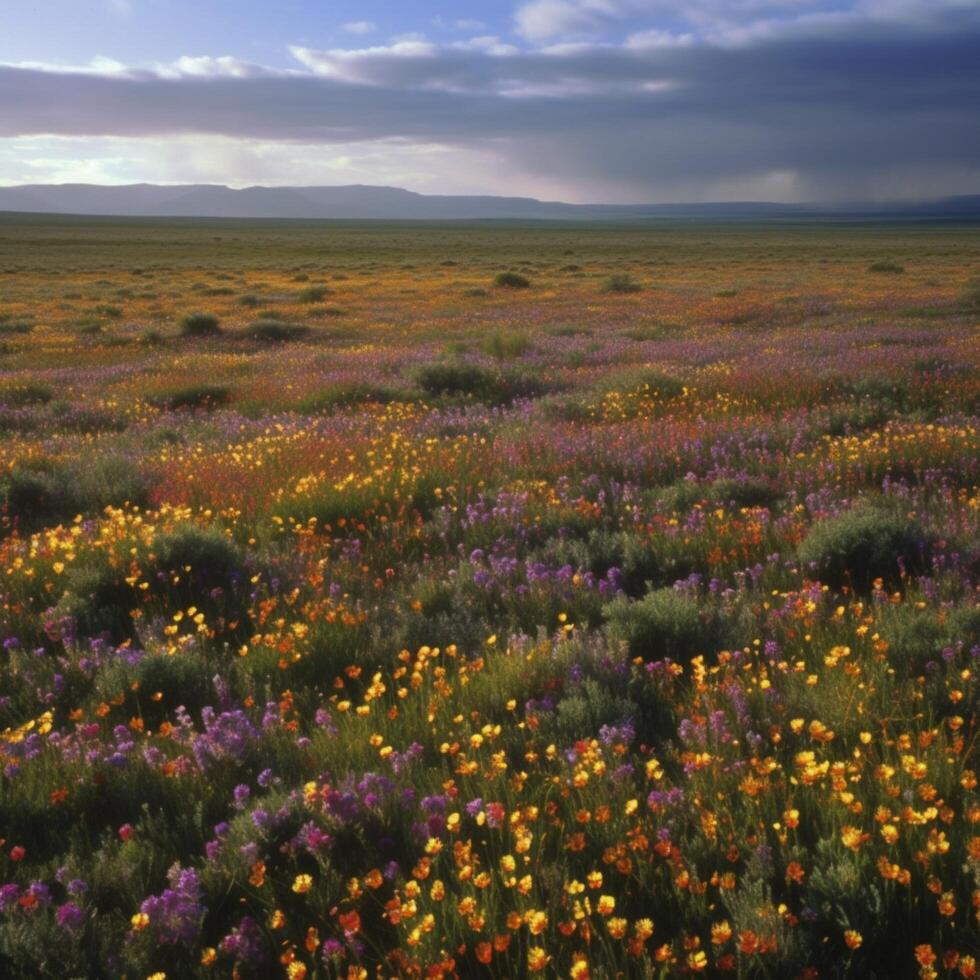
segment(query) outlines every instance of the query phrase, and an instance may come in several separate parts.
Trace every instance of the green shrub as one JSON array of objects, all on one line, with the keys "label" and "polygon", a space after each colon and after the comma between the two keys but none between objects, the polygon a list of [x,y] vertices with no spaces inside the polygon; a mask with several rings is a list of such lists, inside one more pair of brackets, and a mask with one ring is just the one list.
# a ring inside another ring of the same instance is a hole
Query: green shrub
[{"label": "green shrub", "polygon": [[848,584],[856,590],[866,591],[877,577],[894,584],[903,568],[911,573],[923,570],[927,562],[931,542],[921,526],[908,518],[871,505],[856,505],[842,514],[816,522],[799,548],[798,556],[806,571],[810,569],[825,583],[838,587]]},{"label": "green shrub", "polygon": [[153,542],[152,578],[159,583],[158,588],[166,592],[173,608],[184,609],[193,604],[205,614],[208,625],[220,634],[226,631],[238,632],[246,629],[249,576],[239,549],[219,529],[207,529],[192,525],[186,525],[171,532],[158,535]]},{"label": "green shrub", "polygon": [[655,368],[635,368],[611,373],[601,380],[596,389],[601,393],[613,391],[626,392],[636,392],[646,388],[648,393],[664,400],[669,400],[681,396],[685,389],[684,382]]},{"label": "green shrub", "polygon": [[621,598],[607,606],[606,615],[610,623],[610,632],[613,639],[625,642],[631,657],[642,657],[647,661],[667,658],[680,663],[687,663],[697,655],[714,653],[725,641],[725,632],[722,621],[703,603],[692,596],[668,587],[658,589],[633,602]]},{"label": "green shrub", "polygon": [[[66,575],[66,590],[56,608],[58,615],[72,617],[80,637],[107,635],[115,643],[136,638],[132,611],[146,603],[162,605],[162,611],[167,614],[194,606],[204,614],[208,626],[220,637],[248,631],[247,598],[249,577],[237,548],[218,531],[187,525],[155,537],[150,552],[143,560],[144,579],[150,588],[139,591],[127,582],[125,571],[107,564],[80,565],[72,567]],[[188,621],[187,629],[195,629],[193,621]]]},{"label": "green shrub", "polygon": [[298,294],[298,301],[302,303],[316,303],[321,302],[329,295],[330,291],[326,286],[312,286],[304,289]]},{"label": "green shrub", "polygon": [[488,391],[496,388],[499,375],[480,366],[461,362],[435,362],[419,366],[414,373],[414,380],[425,393],[433,396],[456,395],[469,395],[479,397]]},{"label": "green shrub", "polygon": [[116,644],[135,637],[132,613],[139,603],[135,590],[129,586],[118,570],[109,565],[93,564],[73,566],[66,575],[67,589],[55,607],[58,618],[69,617],[74,621],[77,634],[84,638],[106,635]]},{"label": "green shrub", "polygon": [[265,319],[254,322],[243,330],[244,336],[258,341],[275,343],[296,340],[306,335],[310,331],[306,326],[295,324],[290,324],[282,321]]},{"label": "green shrub", "polygon": [[158,407],[171,409],[192,408],[215,408],[227,403],[230,397],[230,390],[227,386],[208,384],[194,384],[175,389],[161,394],[149,400]]},{"label": "green shrub", "polygon": [[501,272],[494,278],[494,284],[496,287],[513,289],[522,289],[530,287],[531,283],[526,277],[518,273],[512,272]]},{"label": "green shrub", "polygon": [[529,351],[532,346],[530,339],[525,333],[501,330],[497,329],[482,341],[481,348],[486,354],[500,360],[519,358]]},{"label": "green shrub", "polygon": [[28,382],[23,384],[15,385],[0,392],[0,402],[12,407],[23,407],[33,405],[41,405],[49,403],[54,398],[54,391],[47,385],[40,382]]},{"label": "green shrub", "polygon": [[602,292],[613,293],[635,293],[642,290],[642,286],[634,278],[627,274],[614,274],[605,281],[602,287]]},{"label": "green shrub", "polygon": [[710,498],[723,505],[733,505],[737,507],[770,507],[779,497],[778,492],[767,481],[757,478],[746,478],[740,479],[727,478],[717,480],[709,486]]},{"label": "green shrub", "polygon": [[504,404],[519,398],[533,398],[547,391],[547,385],[540,377],[529,372],[517,371],[501,372],[462,362],[434,362],[417,367],[413,377],[416,383],[428,395],[438,397],[465,397],[494,404]]},{"label": "green shrub", "polygon": [[99,513],[107,506],[119,506],[126,503],[142,506],[148,502],[149,490],[145,476],[123,457],[110,455],[92,457],[72,464],[54,465],[15,466],[0,482],[0,499],[8,517],[15,520],[21,529],[32,530],[72,520],[77,514]]},{"label": "green shrub", "polygon": [[187,315],[182,319],[180,327],[183,336],[192,337],[212,336],[221,333],[219,320],[214,314],[199,312]]},{"label": "green shrub", "polygon": [[338,382],[306,397],[297,404],[296,410],[303,414],[308,414],[352,407],[356,405],[368,403],[385,404],[398,400],[410,400],[410,396],[406,393],[382,386],[365,382]]},{"label": "green shrub", "polygon": [[887,260],[872,262],[868,267],[868,271],[873,273],[894,274],[900,274],[905,272],[904,267],[892,261]]}]

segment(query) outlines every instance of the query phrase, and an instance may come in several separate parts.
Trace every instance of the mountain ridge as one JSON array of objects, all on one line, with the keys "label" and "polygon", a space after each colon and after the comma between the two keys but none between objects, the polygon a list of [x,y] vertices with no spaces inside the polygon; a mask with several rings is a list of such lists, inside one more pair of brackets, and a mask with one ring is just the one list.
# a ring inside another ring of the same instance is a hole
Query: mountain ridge
[{"label": "mountain ridge", "polygon": [[29,184],[0,187],[0,211],[93,216],[374,220],[516,220],[627,221],[700,219],[709,220],[901,219],[980,220],[980,195],[964,195],[919,202],[828,204],[751,201],[667,204],[575,204],[516,196],[472,195],[431,195],[383,185],[322,185],[229,187],[217,183],[166,185],[147,183],[111,185],[70,183],[62,184]]}]

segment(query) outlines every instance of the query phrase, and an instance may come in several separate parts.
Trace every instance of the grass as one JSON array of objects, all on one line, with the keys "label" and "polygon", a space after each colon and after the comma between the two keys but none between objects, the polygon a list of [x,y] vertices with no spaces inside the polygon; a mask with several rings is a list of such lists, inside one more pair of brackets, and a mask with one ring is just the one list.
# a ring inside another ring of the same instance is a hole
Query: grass
[{"label": "grass", "polygon": [[[980,364],[969,283],[980,265],[980,231],[949,225],[614,226],[196,221],[0,216],[2,367],[0,437],[0,974],[6,977],[687,976],[917,976],[932,957],[944,977],[973,971],[977,869],[976,711],[980,610]],[[627,268],[657,277],[638,299],[602,287]],[[494,275],[511,272],[536,288],[493,288]],[[903,275],[868,271],[900,255]],[[301,296],[329,281],[329,303]],[[122,316],[93,312],[114,301]]]}]

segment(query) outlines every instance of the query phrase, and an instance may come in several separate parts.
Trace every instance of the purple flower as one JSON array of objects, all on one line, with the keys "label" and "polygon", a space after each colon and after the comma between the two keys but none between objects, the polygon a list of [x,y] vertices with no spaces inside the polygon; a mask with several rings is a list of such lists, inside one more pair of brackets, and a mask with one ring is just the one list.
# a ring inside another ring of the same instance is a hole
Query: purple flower
[{"label": "purple flower", "polygon": [[205,911],[202,901],[202,890],[197,872],[193,868],[183,869],[177,864],[167,873],[170,886],[159,895],[146,898],[139,909],[149,917],[156,930],[159,942],[166,944],[191,943],[196,939]]},{"label": "purple flower", "polygon": [[58,908],[56,914],[56,918],[59,925],[68,932],[76,932],[81,929],[85,921],[85,914],[74,902],[68,902]]}]

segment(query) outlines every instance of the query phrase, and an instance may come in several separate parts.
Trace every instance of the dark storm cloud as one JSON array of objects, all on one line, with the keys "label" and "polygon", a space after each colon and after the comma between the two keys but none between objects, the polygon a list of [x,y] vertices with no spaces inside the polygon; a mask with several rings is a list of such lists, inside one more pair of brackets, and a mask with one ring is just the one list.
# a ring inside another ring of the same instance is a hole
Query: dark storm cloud
[{"label": "dark storm cloud", "polygon": [[736,180],[776,172],[792,172],[809,192],[823,196],[871,193],[879,177],[918,186],[946,173],[980,174],[980,8],[961,5],[912,22],[830,15],[787,24],[759,25],[728,38],[698,39],[640,35],[619,45],[581,44],[526,51],[486,38],[456,48],[411,41],[363,51],[294,51],[303,71],[279,73],[230,62],[204,59],[162,72],[73,73],[0,66],[0,136],[35,134],[141,136],[198,133],[257,139],[331,143],[391,139],[493,149],[519,169],[568,179],[621,185],[647,198],[675,182]]}]

